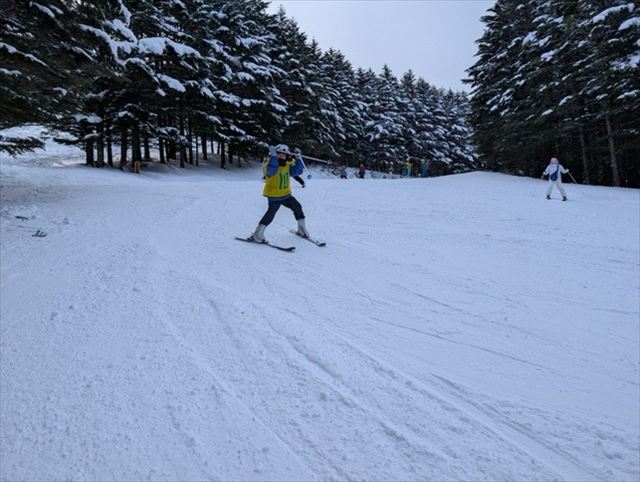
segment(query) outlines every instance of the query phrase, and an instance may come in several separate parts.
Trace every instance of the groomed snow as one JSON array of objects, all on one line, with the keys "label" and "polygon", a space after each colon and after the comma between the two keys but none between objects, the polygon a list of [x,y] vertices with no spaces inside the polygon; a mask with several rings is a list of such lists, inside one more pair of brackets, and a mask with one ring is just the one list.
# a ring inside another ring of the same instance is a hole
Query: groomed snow
[{"label": "groomed snow", "polygon": [[[141,175],[68,165],[56,151],[54,168],[1,158],[0,480],[589,480],[636,481],[639,476],[639,238],[640,196],[637,190],[567,185],[570,201],[545,200],[542,181],[482,173],[427,179],[307,179],[307,188],[293,191],[305,208],[311,233],[329,242],[323,249],[287,233],[295,223],[285,208],[266,232],[271,241],[298,247],[293,254],[232,240],[250,233],[265,208],[258,168],[248,168],[148,169]],[[48,236],[31,237],[38,229]]]}]

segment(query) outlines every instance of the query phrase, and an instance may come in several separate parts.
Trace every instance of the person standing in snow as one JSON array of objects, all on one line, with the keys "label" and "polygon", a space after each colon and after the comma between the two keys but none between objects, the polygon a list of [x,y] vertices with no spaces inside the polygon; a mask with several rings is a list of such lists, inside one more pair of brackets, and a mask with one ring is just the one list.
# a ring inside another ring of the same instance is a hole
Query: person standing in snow
[{"label": "person standing in snow", "polygon": [[291,195],[290,177],[299,177],[303,171],[303,165],[298,157],[292,157],[287,145],[269,146],[270,159],[268,163],[263,164],[263,172],[265,179],[263,194],[268,200],[268,209],[260,221],[254,232],[250,237],[253,241],[261,243],[266,242],[264,234],[267,227],[273,220],[277,212],[282,205],[292,210],[297,223],[297,233],[304,237],[309,237],[305,222],[305,218],[301,204]]},{"label": "person standing in snow", "polygon": [[551,193],[555,184],[562,196],[562,201],[566,201],[567,199],[566,193],[563,187],[562,180],[562,174],[569,173],[569,170],[564,168],[559,162],[557,158],[553,157],[543,173],[543,176],[547,175],[549,180],[549,184],[546,195],[546,199],[551,199]]},{"label": "person standing in snow", "polygon": [[365,177],[366,169],[363,163],[361,163],[359,167],[358,176],[360,179],[364,179]]},{"label": "person standing in snow", "polygon": [[420,162],[420,176],[424,178],[424,177],[428,177],[428,161],[425,159],[427,158],[422,158]]},{"label": "person standing in snow", "polygon": [[[302,157],[301,149],[297,147],[294,150],[294,156],[296,160],[296,162],[300,164],[301,168],[300,169],[300,174],[302,174],[303,171],[305,167],[303,162]],[[305,188],[305,183],[304,179],[299,175],[297,175],[292,177],[303,187],[301,188]],[[291,157],[289,154],[286,158],[290,161]]]},{"label": "person standing in snow", "polygon": [[405,177],[410,177],[412,172],[412,164],[409,158],[408,157],[404,165],[405,173]]}]

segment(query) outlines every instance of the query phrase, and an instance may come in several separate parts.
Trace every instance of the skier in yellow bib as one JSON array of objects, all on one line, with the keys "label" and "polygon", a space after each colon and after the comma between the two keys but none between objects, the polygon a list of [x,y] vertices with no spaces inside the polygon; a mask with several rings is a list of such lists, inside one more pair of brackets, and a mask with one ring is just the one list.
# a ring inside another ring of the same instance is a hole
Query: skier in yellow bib
[{"label": "skier in yellow bib", "polygon": [[263,174],[265,181],[263,194],[268,200],[268,208],[251,237],[256,242],[262,243],[266,241],[264,234],[266,228],[273,220],[277,212],[282,205],[292,210],[297,223],[297,233],[304,237],[309,237],[301,204],[291,195],[290,178],[295,178],[304,188],[304,182],[300,176],[304,168],[298,148],[294,157],[290,152],[288,146],[281,144],[275,147],[270,146],[269,150],[270,158],[268,162],[263,163]]}]

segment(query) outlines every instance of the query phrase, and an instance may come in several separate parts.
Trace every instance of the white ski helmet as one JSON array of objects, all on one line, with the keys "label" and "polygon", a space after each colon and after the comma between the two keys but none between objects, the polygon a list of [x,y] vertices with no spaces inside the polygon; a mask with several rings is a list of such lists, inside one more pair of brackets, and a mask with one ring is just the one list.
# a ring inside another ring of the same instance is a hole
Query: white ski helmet
[{"label": "white ski helmet", "polygon": [[284,153],[289,154],[289,148],[288,146],[283,144],[280,144],[276,146],[276,152],[279,153]]}]

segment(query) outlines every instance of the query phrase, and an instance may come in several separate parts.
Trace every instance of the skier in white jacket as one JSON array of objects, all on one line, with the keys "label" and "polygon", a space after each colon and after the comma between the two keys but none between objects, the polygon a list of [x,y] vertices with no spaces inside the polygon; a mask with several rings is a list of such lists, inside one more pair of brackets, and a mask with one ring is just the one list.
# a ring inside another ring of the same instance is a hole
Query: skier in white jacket
[{"label": "skier in white jacket", "polygon": [[564,168],[560,163],[558,159],[554,157],[555,158],[551,158],[550,162],[543,173],[543,176],[547,175],[549,180],[549,184],[546,195],[546,199],[551,199],[551,193],[554,186],[555,185],[561,193],[563,202],[567,200],[566,192],[563,187],[562,180],[562,174],[569,173],[569,170]]}]

